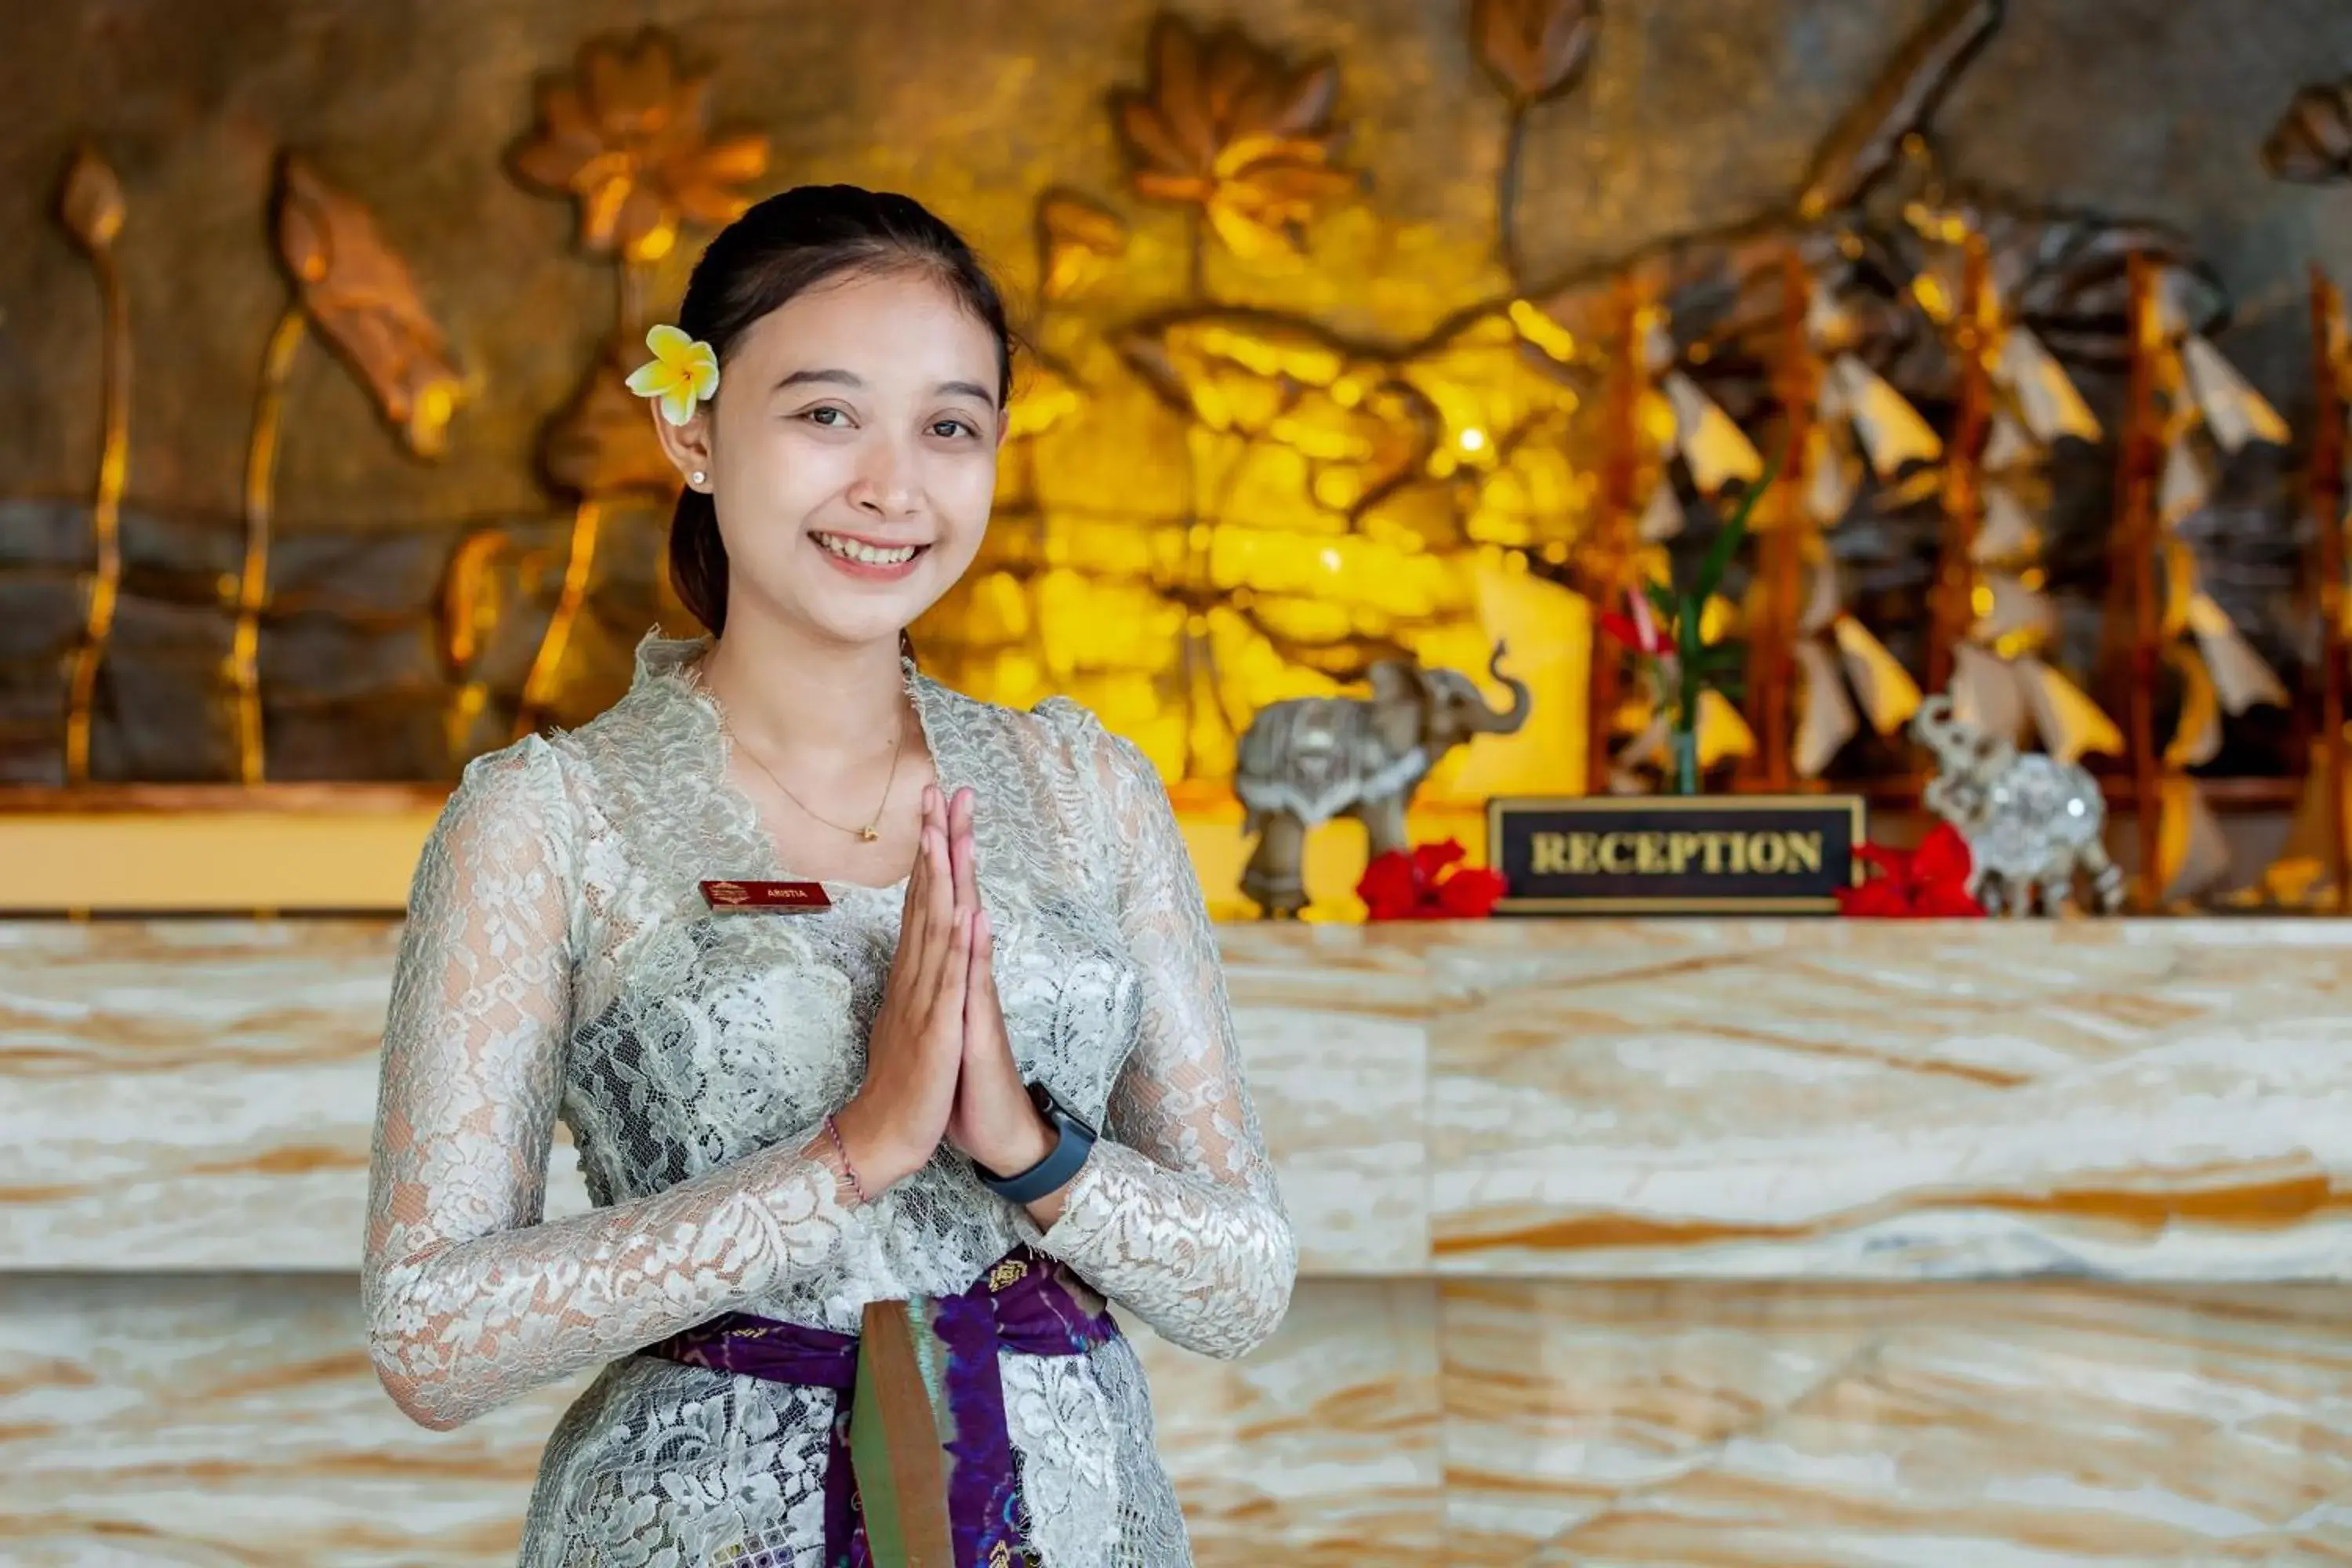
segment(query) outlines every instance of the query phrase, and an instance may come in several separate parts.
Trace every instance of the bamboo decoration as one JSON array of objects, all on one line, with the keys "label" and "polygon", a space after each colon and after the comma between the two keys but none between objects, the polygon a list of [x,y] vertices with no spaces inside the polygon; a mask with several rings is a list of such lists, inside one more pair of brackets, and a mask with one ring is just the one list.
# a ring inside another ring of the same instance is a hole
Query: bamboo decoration
[{"label": "bamboo decoration", "polygon": [[1759,783],[1773,790],[1821,776],[1865,721],[1880,735],[1895,733],[1916,713],[1922,697],[1915,679],[1843,605],[1839,568],[1827,539],[1847,518],[1865,468],[1894,483],[1910,463],[1940,456],[1940,442],[1913,407],[1859,357],[1857,325],[1790,255],[1783,275],[1783,351],[1776,388],[1783,402],[1789,482],[1779,489],[1749,616],[1755,630],[1752,711],[1766,730]]},{"label": "bamboo decoration", "polygon": [[[1606,437],[1596,539],[1585,576],[1600,610],[1612,610],[1648,583],[1668,584],[1664,545],[1681,532],[1686,518],[1672,465],[1677,458],[1693,489],[1710,501],[1735,482],[1754,486],[1764,474],[1763,459],[1744,433],[1677,363],[1678,352],[1663,310],[1637,281],[1627,279],[1614,295]],[[1590,698],[1589,780],[1594,792],[1633,793],[1643,788],[1640,771],[1654,765],[1669,772],[1669,712],[1655,703],[1633,738],[1611,752],[1617,717],[1625,708],[1622,647],[1596,641]],[[1697,706],[1697,767],[1703,772],[1724,759],[1752,755],[1755,739],[1737,710],[1711,687],[1702,690]],[[1708,642],[1718,635],[1717,616],[1702,616]]]},{"label": "bamboo decoration", "polygon": [[1961,373],[1954,438],[1939,479],[1946,523],[1932,603],[1928,666],[1932,686],[1948,694],[1961,721],[2017,742],[2032,734],[2053,757],[2070,764],[2090,752],[2122,755],[2126,744],[2113,720],[2043,657],[2056,637],[2059,618],[2045,592],[2044,540],[2034,514],[2047,502],[2052,451],[2062,437],[2097,443],[2105,431],[2059,364],[2024,323],[2011,320],[1992,278],[1988,247],[1980,232],[1958,214],[1941,213],[1916,219],[1921,233],[1942,252],[1911,281],[1910,295],[1944,335]]},{"label": "bamboo decoration", "polygon": [[1626,654],[1601,631],[1600,615],[1614,609],[1627,588],[1638,488],[1644,466],[1641,411],[1646,383],[1646,315],[1639,282],[1629,273],[1617,285],[1610,344],[1606,422],[1596,538],[1591,558],[1589,596],[1594,610],[1588,671],[1586,759],[1588,793],[1598,795],[1609,789],[1615,721],[1621,700],[1622,668]]},{"label": "bamboo decoration", "polygon": [[2127,332],[2129,353],[2126,399],[2118,432],[2117,508],[2114,525],[2115,580],[2124,596],[2126,614],[2116,624],[2125,628],[2123,665],[2127,681],[2126,737],[2133,778],[2138,858],[2137,902],[2146,910],[2160,901],[2158,755],[2152,691],[2159,656],[2155,560],[2157,547],[2154,489],[2162,446],[2161,416],[2156,404],[2157,359],[2162,349],[2153,264],[2137,253],[2128,260]]},{"label": "bamboo decoration", "polygon": [[2320,644],[2321,731],[2319,750],[2327,834],[2325,861],[2333,911],[2339,916],[2352,913],[2352,849],[2347,848],[2345,708],[2346,647],[2344,561],[2346,432],[2345,380],[2352,377],[2352,354],[2347,354],[2344,300],[2315,264],[2311,272],[2311,301],[2315,342],[2315,432],[2311,455],[2310,494],[2320,585],[2321,634]]},{"label": "bamboo decoration", "polygon": [[1976,546],[1984,504],[1980,482],[1992,393],[1990,359],[1997,325],[1997,306],[1991,287],[1989,250],[1982,234],[1970,231],[1964,241],[1961,284],[1950,338],[1959,371],[1955,425],[1943,471],[1944,532],[1933,591],[1927,661],[1927,685],[1931,691],[1948,689],[1953,674],[1955,650],[1974,618]]},{"label": "bamboo decoration", "polygon": [[2313,568],[2318,581],[2319,635],[2318,667],[2320,721],[2306,785],[2284,845],[2247,901],[2294,908],[2325,907],[2340,916],[2352,912],[2352,824],[2347,807],[2347,750],[2345,734],[2347,642],[2345,543],[2346,513],[2347,402],[2352,400],[2352,353],[2342,296],[2320,268],[2313,267],[2309,297],[2314,334],[2314,415],[2307,498],[2314,534]]},{"label": "bamboo decoration", "polygon": [[1791,749],[1794,731],[1790,699],[1794,681],[1795,647],[1803,609],[1805,546],[1809,521],[1806,501],[1814,405],[1822,381],[1812,346],[1813,282],[1799,254],[1792,248],[1782,257],[1781,353],[1774,374],[1774,395],[1783,412],[1786,458],[1770,528],[1759,542],[1761,591],[1751,644],[1748,685],[1749,720],[1759,739],[1757,776],[1766,791],[1786,791],[1792,782]]},{"label": "bamboo decoration", "polygon": [[[2206,505],[2211,483],[2195,437],[2200,429],[2225,458],[2255,440],[2282,445],[2290,436],[2285,423],[2207,340],[2190,329],[2179,299],[2180,279],[2141,255],[2131,259],[2129,386],[2120,437],[2115,566],[2121,614],[2112,621],[2119,646],[2110,663],[2128,679],[2128,731],[2141,854],[2140,907],[2150,910],[2200,890],[2218,877],[2228,860],[2219,829],[2189,770],[2220,754],[2223,718],[2259,704],[2287,705],[2286,689],[2202,585],[2196,553],[2179,530]],[[2181,681],[2180,717],[2161,750],[2154,728],[2154,680],[2168,667]]]}]

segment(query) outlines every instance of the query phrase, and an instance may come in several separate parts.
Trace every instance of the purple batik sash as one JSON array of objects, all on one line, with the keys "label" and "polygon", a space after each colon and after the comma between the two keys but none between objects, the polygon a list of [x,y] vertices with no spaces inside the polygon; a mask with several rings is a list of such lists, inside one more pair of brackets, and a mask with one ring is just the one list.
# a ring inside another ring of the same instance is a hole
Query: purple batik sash
[{"label": "purple batik sash", "polygon": [[[1064,1266],[1024,1247],[1014,1249],[959,1294],[903,1304],[916,1330],[927,1333],[935,1352],[919,1358],[939,1369],[936,1378],[924,1378],[945,1460],[946,1514],[955,1568],[1014,1568],[1035,1560],[1024,1537],[1019,1469],[1010,1439],[998,1359],[1000,1350],[1054,1357],[1081,1355],[1118,1336],[1115,1322]],[[866,1507],[890,1505],[904,1514],[936,1501],[907,1496],[901,1478],[863,1475],[856,1464],[879,1465],[880,1444],[854,1439],[851,1428],[860,1370],[859,1336],[730,1312],[646,1348],[642,1353],[763,1381],[833,1389],[842,1394],[828,1441],[824,1559],[829,1568],[878,1568],[866,1527]],[[877,1526],[877,1533],[902,1540],[916,1532]]]}]

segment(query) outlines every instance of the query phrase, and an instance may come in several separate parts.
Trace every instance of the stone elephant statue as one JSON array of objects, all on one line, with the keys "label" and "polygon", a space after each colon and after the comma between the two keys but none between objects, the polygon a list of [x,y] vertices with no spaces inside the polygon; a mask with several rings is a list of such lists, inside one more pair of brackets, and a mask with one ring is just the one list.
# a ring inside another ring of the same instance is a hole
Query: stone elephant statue
[{"label": "stone elephant statue", "polygon": [[1269,919],[1293,919],[1310,901],[1303,879],[1303,846],[1309,828],[1334,817],[1351,815],[1365,824],[1371,855],[1409,848],[1405,812],[1414,789],[1444,755],[1476,734],[1511,734],[1523,727],[1532,703],[1527,683],[1503,672],[1504,644],[1496,643],[1488,672],[1512,693],[1508,709],[1491,708],[1473,680],[1456,670],[1425,668],[1412,659],[1383,660],[1368,670],[1370,696],[1297,698],[1272,703],[1257,713],[1238,743],[1234,788],[1245,809],[1244,834],[1257,837],[1242,879],[1242,889]]},{"label": "stone elephant statue", "polygon": [[1937,759],[1937,773],[1923,791],[1922,805],[1955,827],[1969,845],[1972,862],[1969,890],[1991,915],[2031,913],[2037,901],[2044,913],[2056,914],[2074,899],[2077,874],[2088,879],[2096,908],[2113,913],[2123,902],[2124,879],[2103,847],[2105,801],[2095,780],[2086,770],[2040,752],[2021,753],[2011,742],[1958,720],[1949,695],[1927,698],[1912,721],[1911,732]]}]

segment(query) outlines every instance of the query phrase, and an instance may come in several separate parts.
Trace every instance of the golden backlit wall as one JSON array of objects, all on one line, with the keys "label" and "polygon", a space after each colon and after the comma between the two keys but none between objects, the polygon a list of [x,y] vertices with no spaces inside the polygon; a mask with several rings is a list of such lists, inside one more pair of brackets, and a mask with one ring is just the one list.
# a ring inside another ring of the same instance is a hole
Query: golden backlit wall
[{"label": "golden backlit wall", "polygon": [[[1528,732],[1456,753],[1433,797],[1581,781],[1585,626],[1575,582],[1593,507],[1595,378],[1575,331],[1622,263],[1685,235],[1737,265],[1745,238],[1789,235],[1811,166],[1922,26],[1942,13],[1983,12],[1994,24],[1932,110],[1938,170],[2023,212],[2078,206],[2146,220],[2237,305],[2230,352],[2290,411],[2297,405],[2293,281],[2311,258],[2352,260],[2352,216],[2263,174],[2256,150],[2297,87],[2352,60],[2352,19],[2327,0],[2045,0],[2011,8],[1936,0],[1329,0],[1153,7],[1127,0],[880,5],[129,3],[87,0],[0,16],[0,777],[9,782],[435,780],[534,721],[577,721],[610,700],[646,626],[685,621],[659,581],[667,478],[618,378],[645,321],[664,318],[709,227],[748,197],[796,182],[844,180],[910,191],[967,230],[1005,279],[1031,343],[992,542],[965,587],[917,630],[927,663],[966,689],[1015,702],[1067,689],[1211,794],[1256,705],[1344,681],[1391,651],[1475,669],[1499,636],[1538,695]],[[2292,505],[2263,495],[2225,542],[2221,592],[2261,602],[2293,588]],[[1876,534],[1862,600],[1899,623],[1925,552],[1895,521]],[[1710,387],[1739,413],[1743,365],[1724,363]]]}]

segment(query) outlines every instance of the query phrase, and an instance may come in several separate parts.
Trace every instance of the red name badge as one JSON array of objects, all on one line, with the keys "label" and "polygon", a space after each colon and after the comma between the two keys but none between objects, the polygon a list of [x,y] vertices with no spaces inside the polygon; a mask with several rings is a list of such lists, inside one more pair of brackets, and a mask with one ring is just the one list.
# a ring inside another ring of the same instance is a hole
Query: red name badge
[{"label": "red name badge", "polygon": [[698,884],[708,905],[715,911],[788,910],[816,910],[830,907],[830,899],[819,882],[811,881],[705,880]]}]

